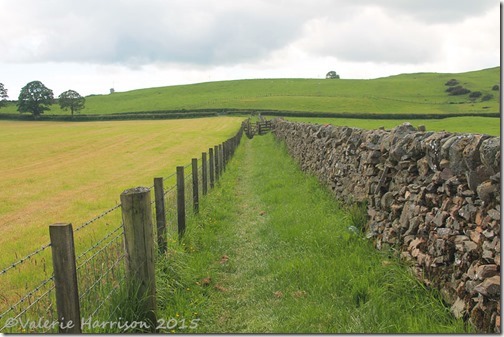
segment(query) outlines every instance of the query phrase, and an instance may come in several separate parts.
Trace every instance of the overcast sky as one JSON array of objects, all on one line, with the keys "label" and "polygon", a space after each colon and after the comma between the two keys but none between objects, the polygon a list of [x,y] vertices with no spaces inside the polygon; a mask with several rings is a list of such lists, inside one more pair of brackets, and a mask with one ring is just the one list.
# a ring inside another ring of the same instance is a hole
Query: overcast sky
[{"label": "overcast sky", "polygon": [[0,81],[9,91],[10,99],[16,99],[22,86],[33,80],[40,80],[58,95],[64,90],[73,89],[84,95],[105,94],[113,87],[119,92],[139,88],[245,78],[323,78],[328,71],[334,70],[344,78],[373,78],[412,72],[461,72],[498,66],[500,62],[500,2],[496,0],[198,0],[0,0]]}]

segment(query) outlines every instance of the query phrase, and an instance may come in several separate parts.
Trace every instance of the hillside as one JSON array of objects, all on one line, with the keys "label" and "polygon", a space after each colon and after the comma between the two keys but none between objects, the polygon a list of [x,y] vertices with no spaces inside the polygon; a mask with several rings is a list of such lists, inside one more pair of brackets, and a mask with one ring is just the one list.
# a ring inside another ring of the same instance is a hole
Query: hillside
[{"label": "hillside", "polygon": [[[315,112],[354,113],[366,112],[371,113],[474,113],[499,111],[500,92],[491,89],[500,82],[500,67],[456,74],[428,73],[405,74],[369,80],[359,80],[345,79],[337,80],[315,79],[273,79],[241,80],[214,82],[134,90],[127,92],[119,92],[109,95],[87,96],[86,108],[81,114],[104,114],[130,112],[167,110],[218,109],[228,108],[247,109],[266,109]],[[457,96],[450,96],[444,91],[449,87],[444,84],[451,79],[456,79],[463,87],[473,91],[480,91],[483,95],[472,102],[468,94]],[[15,106],[0,109],[1,113],[16,113]],[[49,114],[67,114],[54,105]],[[482,102],[482,97],[491,94],[492,98]]]}]

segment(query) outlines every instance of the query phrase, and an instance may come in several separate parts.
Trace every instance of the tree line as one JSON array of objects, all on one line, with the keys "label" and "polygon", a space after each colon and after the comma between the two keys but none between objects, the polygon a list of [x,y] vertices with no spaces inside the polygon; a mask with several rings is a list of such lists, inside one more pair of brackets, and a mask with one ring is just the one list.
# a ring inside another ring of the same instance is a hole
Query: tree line
[{"label": "tree line", "polygon": [[[45,86],[41,81],[32,81],[25,85],[21,90],[17,103],[17,110],[21,113],[31,113],[34,117],[38,117],[46,111],[50,110],[50,106],[55,103],[53,91]],[[59,95],[57,99],[61,109],[66,111],[70,110],[72,116],[77,113],[85,107],[85,98],[83,97],[77,92],[73,90],[67,90]],[[7,90],[1,82],[0,85],[0,107],[6,106],[8,97]]]}]

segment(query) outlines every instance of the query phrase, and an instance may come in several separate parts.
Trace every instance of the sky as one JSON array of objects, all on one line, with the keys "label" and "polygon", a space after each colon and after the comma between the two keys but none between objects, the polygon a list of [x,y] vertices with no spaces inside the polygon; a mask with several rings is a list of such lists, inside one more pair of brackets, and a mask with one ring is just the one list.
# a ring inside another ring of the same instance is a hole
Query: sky
[{"label": "sky", "polygon": [[120,92],[142,88],[225,80],[258,78],[324,78],[328,71],[334,70],[344,79],[363,79],[383,77],[403,73],[428,72],[462,72],[500,66],[500,1],[494,0],[185,0],[0,0],[0,81],[8,91],[9,99],[16,99],[22,87],[30,81],[38,80],[54,91],[55,96],[68,89],[77,90],[81,95],[108,94],[111,87]]}]

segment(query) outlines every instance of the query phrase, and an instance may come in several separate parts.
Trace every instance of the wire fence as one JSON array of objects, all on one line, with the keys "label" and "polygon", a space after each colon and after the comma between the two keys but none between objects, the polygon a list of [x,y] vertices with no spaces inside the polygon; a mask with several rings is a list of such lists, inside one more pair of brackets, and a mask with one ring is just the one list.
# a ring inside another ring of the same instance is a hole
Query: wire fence
[{"label": "wire fence", "polygon": [[[111,305],[112,300],[127,281],[124,225],[122,219],[121,204],[117,204],[73,229],[75,264],[81,318],[88,322],[99,319],[110,320],[118,308]],[[52,264],[51,243],[47,243],[0,269],[0,333],[57,333],[60,329],[56,299],[55,278]],[[163,189],[166,224],[166,228],[171,234],[177,231],[177,195],[176,172],[161,178],[166,184]],[[192,214],[194,209],[192,162],[184,167],[184,184],[185,194],[184,203],[187,214]],[[203,186],[203,176],[202,157],[197,159],[197,186],[198,196],[202,196]],[[154,191],[151,186],[151,208],[153,223],[156,223],[156,211]],[[83,332],[97,332],[91,325],[83,325]],[[242,127],[233,139],[241,138]],[[207,176],[212,167],[207,163]],[[157,237],[156,226],[154,226],[155,237]],[[211,186],[207,183],[208,191]]]}]

